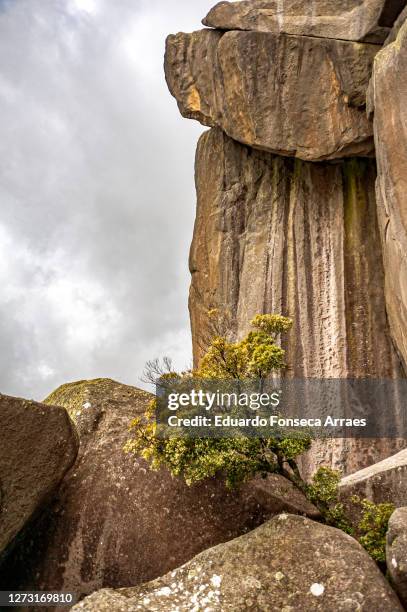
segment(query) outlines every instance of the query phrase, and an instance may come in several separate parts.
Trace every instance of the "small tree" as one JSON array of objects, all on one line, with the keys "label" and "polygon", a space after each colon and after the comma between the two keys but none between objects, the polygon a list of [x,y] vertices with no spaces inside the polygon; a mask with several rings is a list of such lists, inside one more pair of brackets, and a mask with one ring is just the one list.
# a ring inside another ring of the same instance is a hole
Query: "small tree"
[{"label": "small tree", "polygon": [[201,361],[200,367],[194,374],[195,378],[211,379],[211,378],[244,380],[253,379],[264,379],[274,372],[281,370],[285,367],[285,351],[277,343],[280,334],[288,331],[292,326],[292,320],[278,315],[258,315],[251,321],[251,325],[254,329],[241,342],[235,343],[228,342],[225,337],[218,336],[213,339],[206,354]]},{"label": "small tree", "polygon": [[[182,476],[189,485],[221,473],[228,487],[232,488],[257,474],[265,476],[269,473],[278,473],[289,479],[298,488],[306,494],[307,486],[301,477],[296,458],[311,447],[311,437],[307,435],[293,438],[252,438],[241,435],[233,438],[171,438],[161,439],[156,436],[156,426],[153,420],[156,400],[152,401],[148,415],[134,421],[132,425],[134,436],[126,445],[126,450],[140,455],[149,461],[154,470],[165,464],[175,476]],[[281,371],[285,366],[285,351],[277,343],[280,335],[291,328],[293,322],[284,316],[266,314],[256,316],[251,322],[253,329],[242,341],[235,343],[228,342],[224,337],[215,337],[212,342],[198,369],[192,373],[194,379],[252,380],[265,379],[274,372]],[[169,371],[166,377],[177,376]],[[154,361],[154,370],[159,369]]]},{"label": "small tree", "polygon": [[[177,437],[161,438],[156,435],[157,430],[154,418],[157,401],[153,399],[145,415],[132,421],[133,437],[127,442],[125,450],[141,456],[149,462],[153,470],[166,466],[175,477],[182,477],[188,485],[219,475],[223,477],[227,487],[232,488],[257,475],[278,474],[286,478],[316,506],[326,524],[335,526],[350,534],[354,531],[346,516],[343,504],[339,500],[340,473],[325,467],[318,469],[311,483],[303,481],[296,458],[311,448],[312,438],[305,433],[292,437],[276,437],[260,438],[241,435],[227,438],[195,438]],[[292,320],[278,315],[265,314],[256,316],[250,323],[253,328],[241,342],[231,343],[223,336],[216,336],[211,342],[197,370],[180,374],[172,371],[171,361],[166,359],[161,367],[157,360],[148,363],[145,379],[151,382],[157,378],[181,381],[189,377],[203,381],[214,379],[243,381],[252,380],[264,380],[272,374],[285,368],[285,350],[277,343],[281,335],[292,328]],[[361,503],[365,512],[359,528],[361,536],[360,541],[375,560],[382,561],[384,553],[384,535],[391,512],[391,504],[377,506],[365,500]]]}]

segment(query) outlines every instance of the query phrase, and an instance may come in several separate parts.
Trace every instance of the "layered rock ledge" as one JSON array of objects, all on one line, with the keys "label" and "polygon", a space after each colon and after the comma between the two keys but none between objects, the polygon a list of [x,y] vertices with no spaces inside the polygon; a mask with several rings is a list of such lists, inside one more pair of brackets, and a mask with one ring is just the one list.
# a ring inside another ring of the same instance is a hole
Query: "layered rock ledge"
[{"label": "layered rock ledge", "polygon": [[374,58],[379,48],[375,45],[352,43],[344,41],[237,31],[224,33],[213,30],[203,30],[190,34],[181,33],[167,37],[165,71],[168,85],[184,117],[196,119],[208,127],[218,126],[233,139],[252,147],[287,156],[313,161],[351,156],[369,156],[373,154],[373,128],[365,113],[365,100]]},{"label": "layered rock ledge", "polygon": [[269,0],[246,0],[242,2],[219,2],[202,21],[204,25],[222,30],[253,30],[257,31],[321,37],[354,41],[366,41],[379,43],[384,41],[397,16],[405,5],[405,0]]}]

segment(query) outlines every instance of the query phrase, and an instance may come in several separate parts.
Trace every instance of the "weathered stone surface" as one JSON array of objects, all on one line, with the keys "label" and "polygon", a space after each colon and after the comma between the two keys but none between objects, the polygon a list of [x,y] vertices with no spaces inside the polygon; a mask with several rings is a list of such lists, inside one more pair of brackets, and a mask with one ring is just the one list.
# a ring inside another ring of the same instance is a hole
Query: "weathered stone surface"
[{"label": "weathered stone surface", "polygon": [[119,610],[123,611],[142,610],[153,612],[168,612],[209,609],[215,612],[242,612],[252,610],[267,612],[285,611],[324,612],[330,611],[343,612],[351,610],[393,612],[403,610],[396,596],[374,562],[354,539],[340,531],[300,517],[280,515],[249,534],[206,551],[182,567],[159,579],[135,589],[107,590],[94,594],[75,606],[72,610],[104,611]]},{"label": "weathered stone surface", "polygon": [[190,302],[195,364],[201,355],[201,336],[209,335],[207,310],[218,309],[226,315],[232,338],[242,336],[249,330],[249,321],[256,313],[267,312],[283,313],[294,318],[294,329],[284,341],[291,373],[295,377],[307,376],[323,378],[373,376],[392,377],[397,369],[394,365],[391,344],[388,337],[383,299],[383,273],[375,208],[375,166],[373,161],[352,160],[337,164],[314,164],[286,159],[243,147],[216,129],[203,134],[198,145],[196,161],[197,212],[190,258],[192,280]]},{"label": "weathered stone surface", "polygon": [[403,604],[407,606],[407,506],[396,510],[390,518],[386,544],[386,556],[387,566],[391,581]]},{"label": "weathered stone surface", "polygon": [[344,500],[349,499],[354,495],[372,500],[376,503],[391,502],[397,507],[407,506],[407,449],[406,449],[371,466],[361,470],[342,479],[340,488],[341,492],[341,498]]},{"label": "weathered stone surface", "polygon": [[320,515],[316,508],[286,479],[277,474],[271,474],[265,479],[260,476],[258,476],[241,486],[239,494],[242,500],[249,499],[254,501],[258,509],[262,509],[263,516],[268,518],[272,515],[288,512],[295,514],[305,515],[310,518],[319,519]]},{"label": "weathered stone surface", "polygon": [[144,461],[123,452],[123,445],[129,436],[128,427],[131,420],[144,411],[152,396],[140,390],[108,380],[97,380],[65,385],[50,396],[49,400],[66,406],[77,423],[81,441],[80,453],[76,464],[64,481],[55,504],[30,535],[30,553],[26,552],[23,546],[9,563],[7,572],[1,572],[0,585],[9,588],[34,588],[38,590],[59,590],[87,594],[105,586],[114,587],[134,585],[153,579],[182,564],[204,549],[243,534],[280,511],[305,512],[317,517],[316,509],[286,485],[284,479],[257,480],[237,492],[228,492],[221,481],[209,481],[195,487],[188,487],[182,480],[172,478],[166,470],[152,472]]},{"label": "weathered stone surface", "polygon": [[[249,329],[249,322],[256,313],[272,312],[293,317],[295,327],[284,340],[290,377],[341,378],[352,377],[393,378],[401,375],[400,366],[389,337],[384,302],[383,271],[375,207],[375,168],[373,160],[350,160],[337,164],[315,164],[285,159],[241,146],[216,129],[203,134],[199,142],[196,159],[197,213],[190,259],[191,279],[190,308],[195,364],[199,362],[206,340],[212,333],[208,310],[217,309],[232,339],[242,337]],[[310,469],[325,461],[348,473],[377,461],[401,448],[394,439],[367,443],[348,440],[333,443],[332,455],[324,446],[318,451],[317,444],[312,455],[316,463]]]},{"label": "weathered stone surface", "polygon": [[6,551],[17,535],[50,500],[65,474],[74,462],[79,446],[75,429],[65,409],[41,404],[0,394],[0,554]]},{"label": "weathered stone surface", "polygon": [[[391,378],[401,376],[400,365],[389,337],[384,302],[383,271],[375,207],[375,167],[373,161],[349,160],[336,165],[307,163],[286,159],[250,149],[235,142],[218,130],[212,130],[201,136],[196,157],[197,214],[190,258],[191,273],[190,310],[195,363],[198,363],[212,330],[208,310],[217,309],[232,339],[242,337],[249,329],[249,322],[256,313],[277,312],[294,318],[294,328],[284,340],[290,377],[343,378],[375,377]],[[330,450],[316,444],[303,469],[310,473],[320,464],[327,463],[348,473],[376,462],[400,449],[400,442],[393,440],[377,440],[370,442],[345,440],[333,442]]]},{"label": "weathered stone surface", "polygon": [[204,25],[224,30],[247,30],[331,38],[353,41],[383,42],[398,15],[405,5],[405,0],[246,0],[242,2],[220,2],[212,9],[203,21]]},{"label": "weathered stone surface", "polygon": [[407,189],[407,20],[399,31],[396,41],[384,48],[377,57],[374,66],[371,91],[374,110],[374,123],[378,169],[377,193],[379,222],[383,246],[387,308],[393,339],[405,364],[407,364]]},{"label": "weathered stone surface", "polygon": [[195,119],[210,127],[219,126],[232,138],[247,145],[283,155],[313,161],[351,156],[370,156],[373,152],[372,125],[365,113],[366,92],[371,73],[373,59],[379,47],[372,45],[333,40],[281,35],[257,32],[221,32],[213,30],[204,30],[190,34],[181,33],[167,37],[165,68],[167,82],[183,116]]}]

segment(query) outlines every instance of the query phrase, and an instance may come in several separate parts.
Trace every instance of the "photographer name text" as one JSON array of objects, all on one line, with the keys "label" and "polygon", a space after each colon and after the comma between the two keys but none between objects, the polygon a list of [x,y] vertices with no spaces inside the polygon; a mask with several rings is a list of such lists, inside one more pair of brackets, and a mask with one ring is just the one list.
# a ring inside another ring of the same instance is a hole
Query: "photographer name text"
[{"label": "photographer name text", "polygon": [[339,418],[328,416],[323,419],[315,418],[283,418],[277,415],[272,415],[266,418],[257,415],[250,418],[235,418],[231,416],[217,415],[213,417],[204,416],[200,415],[189,418],[179,417],[172,415],[167,420],[168,426],[173,427],[193,428],[214,427],[230,428],[247,427],[251,428],[256,427],[305,428],[320,428],[367,427],[367,419],[359,419]]}]

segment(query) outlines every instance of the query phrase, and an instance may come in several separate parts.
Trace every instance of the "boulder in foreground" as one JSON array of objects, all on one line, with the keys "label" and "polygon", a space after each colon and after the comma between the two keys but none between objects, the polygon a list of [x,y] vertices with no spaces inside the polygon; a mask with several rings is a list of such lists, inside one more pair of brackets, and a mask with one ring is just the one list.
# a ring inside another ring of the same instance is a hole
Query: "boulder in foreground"
[{"label": "boulder in foreground", "polygon": [[75,606],[73,610],[105,612],[142,610],[152,612],[165,612],[210,610],[214,612],[241,612],[258,610],[264,612],[328,612],[372,611],[395,612],[403,610],[396,596],[374,562],[354,539],[339,530],[296,516],[283,514],[244,536],[201,553],[190,562],[161,578],[135,589],[104,590],[94,594]]},{"label": "boulder in foreground", "polygon": [[30,554],[25,554],[24,547],[8,564],[8,574],[0,579],[9,588],[22,589],[34,587],[38,590],[72,591],[82,596],[106,586],[113,587],[133,586],[155,578],[184,563],[203,550],[248,532],[280,511],[302,512],[317,516],[317,510],[310,504],[283,479],[280,483],[273,478],[268,481],[256,480],[235,493],[227,491],[223,482],[211,479],[191,488],[180,479],[172,478],[167,470],[151,471],[145,461],[122,451],[129,434],[128,428],[131,421],[144,412],[152,396],[144,391],[109,380],[101,379],[64,385],[50,396],[49,401],[63,404],[75,420],[80,435],[81,445],[77,462],[63,483],[56,501],[30,536]]},{"label": "boulder in foreground", "polygon": [[14,539],[26,525],[50,500],[64,476],[75,460],[79,445],[74,426],[64,408],[46,405],[22,399],[0,395],[0,554],[5,552]]}]

